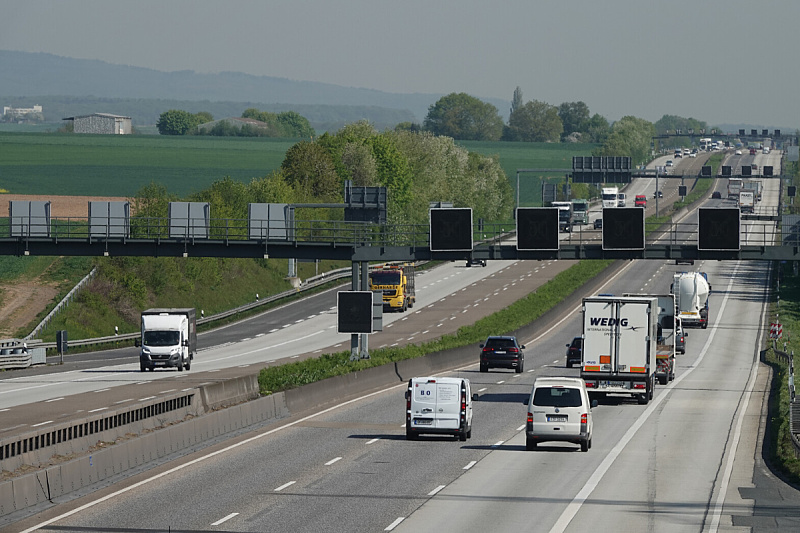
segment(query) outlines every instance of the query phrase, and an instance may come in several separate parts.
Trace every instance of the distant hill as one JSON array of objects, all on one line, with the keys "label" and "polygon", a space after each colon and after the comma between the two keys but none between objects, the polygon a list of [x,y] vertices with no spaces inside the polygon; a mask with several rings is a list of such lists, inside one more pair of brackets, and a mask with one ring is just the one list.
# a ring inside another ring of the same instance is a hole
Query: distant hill
[{"label": "distant hill", "polygon": [[[96,112],[104,112],[131,116],[135,125],[154,125],[160,114],[169,109],[183,109],[191,112],[210,111],[216,119],[239,115],[248,107],[274,112],[293,110],[307,117],[316,130],[334,130],[346,123],[366,118],[381,130],[405,121],[421,123],[432,105],[440,98],[441,94],[400,94],[314,82],[230,72],[215,74],[202,74],[191,71],[165,72],[145,68],[111,64],[97,60],[75,59],[48,54],[0,50],[0,105],[19,107],[42,105],[47,122],[59,122],[63,117]],[[497,107],[501,114],[507,113],[508,101],[485,99]]]}]

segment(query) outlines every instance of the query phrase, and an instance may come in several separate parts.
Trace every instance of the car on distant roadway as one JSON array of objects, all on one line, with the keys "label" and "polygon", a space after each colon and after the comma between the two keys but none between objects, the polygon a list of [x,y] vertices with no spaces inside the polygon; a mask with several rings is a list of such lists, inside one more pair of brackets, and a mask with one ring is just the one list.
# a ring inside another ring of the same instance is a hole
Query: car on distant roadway
[{"label": "car on distant roadway", "polygon": [[714,199],[721,199],[722,197],[721,192],[719,191],[714,191],[712,194],[711,198]]},{"label": "car on distant roadway", "polygon": [[508,368],[512,369],[517,373],[523,372],[524,364],[524,351],[525,346],[520,344],[514,336],[489,336],[485,342],[479,345],[481,349],[480,356],[480,372],[488,372],[489,368],[495,367]]},{"label": "car on distant roadway", "polygon": [[595,218],[593,225],[594,229],[602,229],[603,224],[602,222],[602,218],[597,218],[596,220]]},{"label": "car on distant roadway", "polygon": [[646,195],[636,195],[635,197],[634,206],[637,207],[641,207],[646,208],[647,204],[647,202]]},{"label": "car on distant roadway", "polygon": [[653,198],[663,198],[663,192],[660,190],[654,191]]},{"label": "car on distant roadway", "polygon": [[735,153],[735,155],[742,155],[742,151],[740,150],[736,150]]},{"label": "car on distant roadway", "polygon": [[697,156],[697,153],[693,152],[689,154],[689,157],[694,158],[698,157]]},{"label": "car on distant roadway", "polygon": [[671,160],[667,160],[665,164],[666,167],[672,167],[674,165],[674,161],[670,159]]},{"label": "car on distant roadway", "polygon": [[488,266],[486,260],[472,258],[466,260],[466,267],[476,266],[480,266],[484,267]]},{"label": "car on distant roadway", "polygon": [[580,335],[573,338],[571,343],[566,344],[567,349],[566,354],[566,367],[571,368],[574,364],[581,365],[582,357],[583,338]]}]

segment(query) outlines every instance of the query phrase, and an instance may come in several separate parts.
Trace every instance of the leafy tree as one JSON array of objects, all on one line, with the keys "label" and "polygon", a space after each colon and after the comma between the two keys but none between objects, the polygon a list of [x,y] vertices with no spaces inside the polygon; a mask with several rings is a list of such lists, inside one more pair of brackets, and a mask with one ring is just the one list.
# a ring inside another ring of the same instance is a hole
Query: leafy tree
[{"label": "leafy tree", "polygon": [[605,142],[610,133],[610,125],[607,119],[599,114],[595,114],[589,119],[586,133],[583,139],[586,142],[601,144]]},{"label": "leafy tree", "polygon": [[517,86],[513,94],[510,111],[510,115],[513,115],[515,111],[517,111],[524,105],[523,98],[521,87]]},{"label": "leafy tree", "polygon": [[294,111],[287,111],[278,114],[276,118],[278,123],[283,126],[284,131],[292,137],[307,138],[311,139],[316,135],[315,131],[311,126],[307,118]]},{"label": "leafy tree", "polygon": [[646,120],[631,116],[625,116],[613,124],[610,134],[604,145],[600,149],[595,151],[595,155],[606,156],[631,156],[633,164],[639,164],[645,161],[650,155],[652,138],[656,133],[655,126]]},{"label": "leafy tree", "polygon": [[333,162],[327,150],[320,144],[307,141],[301,141],[288,149],[284,160],[281,166],[286,182],[299,191],[309,200],[326,201],[333,201],[341,199],[342,193],[341,183],[335,170]]},{"label": "leafy tree", "polygon": [[421,125],[417,123],[411,122],[401,122],[395,126],[394,131],[404,131],[419,132],[424,130]]},{"label": "leafy tree", "polygon": [[505,140],[532,142],[559,142],[563,126],[556,107],[546,103],[534,100],[526,103],[509,117],[509,123],[504,136]]},{"label": "leafy tree", "polygon": [[402,209],[411,201],[410,190],[412,179],[408,161],[398,148],[393,137],[388,134],[375,135],[371,140],[372,152],[376,162],[378,183],[387,187],[389,193],[395,206]]},{"label": "leafy tree", "polygon": [[201,124],[213,121],[213,116],[210,112],[204,111],[202,111],[195,114],[195,116],[198,120],[198,124]]},{"label": "leafy tree", "polygon": [[294,189],[286,182],[282,171],[278,170],[265,177],[259,178],[254,178],[247,187],[249,196],[252,202],[257,203],[294,203],[300,201]]},{"label": "leafy tree", "polygon": [[435,104],[431,105],[424,122],[424,128],[434,134],[448,136],[461,140],[482,140],[491,141],[500,139],[503,129],[503,123],[496,107],[464,93],[452,93],[439,99]]},{"label": "leafy tree", "polygon": [[161,114],[156,125],[158,130],[161,135],[184,135],[201,123],[197,115],[181,110],[170,110]]},{"label": "leafy tree", "polygon": [[566,102],[561,104],[558,108],[558,114],[561,119],[563,126],[563,133],[565,136],[575,132],[583,134],[587,131],[589,125],[590,115],[588,106],[582,101],[576,102]]},{"label": "leafy tree", "polygon": [[377,163],[373,155],[371,147],[358,143],[348,143],[344,145],[341,156],[343,166],[346,168],[355,186],[376,186],[378,183]]}]

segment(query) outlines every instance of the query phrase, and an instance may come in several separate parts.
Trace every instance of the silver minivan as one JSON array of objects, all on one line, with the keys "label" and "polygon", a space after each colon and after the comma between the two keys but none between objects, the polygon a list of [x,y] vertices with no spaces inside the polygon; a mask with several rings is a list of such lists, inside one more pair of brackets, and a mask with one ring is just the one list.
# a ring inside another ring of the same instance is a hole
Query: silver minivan
[{"label": "silver minivan", "polygon": [[530,396],[526,404],[528,408],[526,428],[526,450],[535,450],[540,442],[557,441],[568,442],[580,445],[581,451],[586,452],[592,446],[593,425],[591,408],[597,406],[597,399],[590,402],[584,379],[569,377],[544,377],[536,379]]}]

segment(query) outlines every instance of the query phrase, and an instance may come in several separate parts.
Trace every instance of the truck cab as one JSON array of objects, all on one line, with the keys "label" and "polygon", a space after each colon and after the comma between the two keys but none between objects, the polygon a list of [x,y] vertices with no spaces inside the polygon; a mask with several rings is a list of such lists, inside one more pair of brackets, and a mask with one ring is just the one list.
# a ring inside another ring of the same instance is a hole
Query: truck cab
[{"label": "truck cab", "polygon": [[152,371],[156,368],[175,368],[179,371],[190,370],[194,354],[196,350],[196,330],[195,309],[174,309],[162,308],[143,311],[141,317],[141,336],[135,343],[140,349],[140,371]]}]

